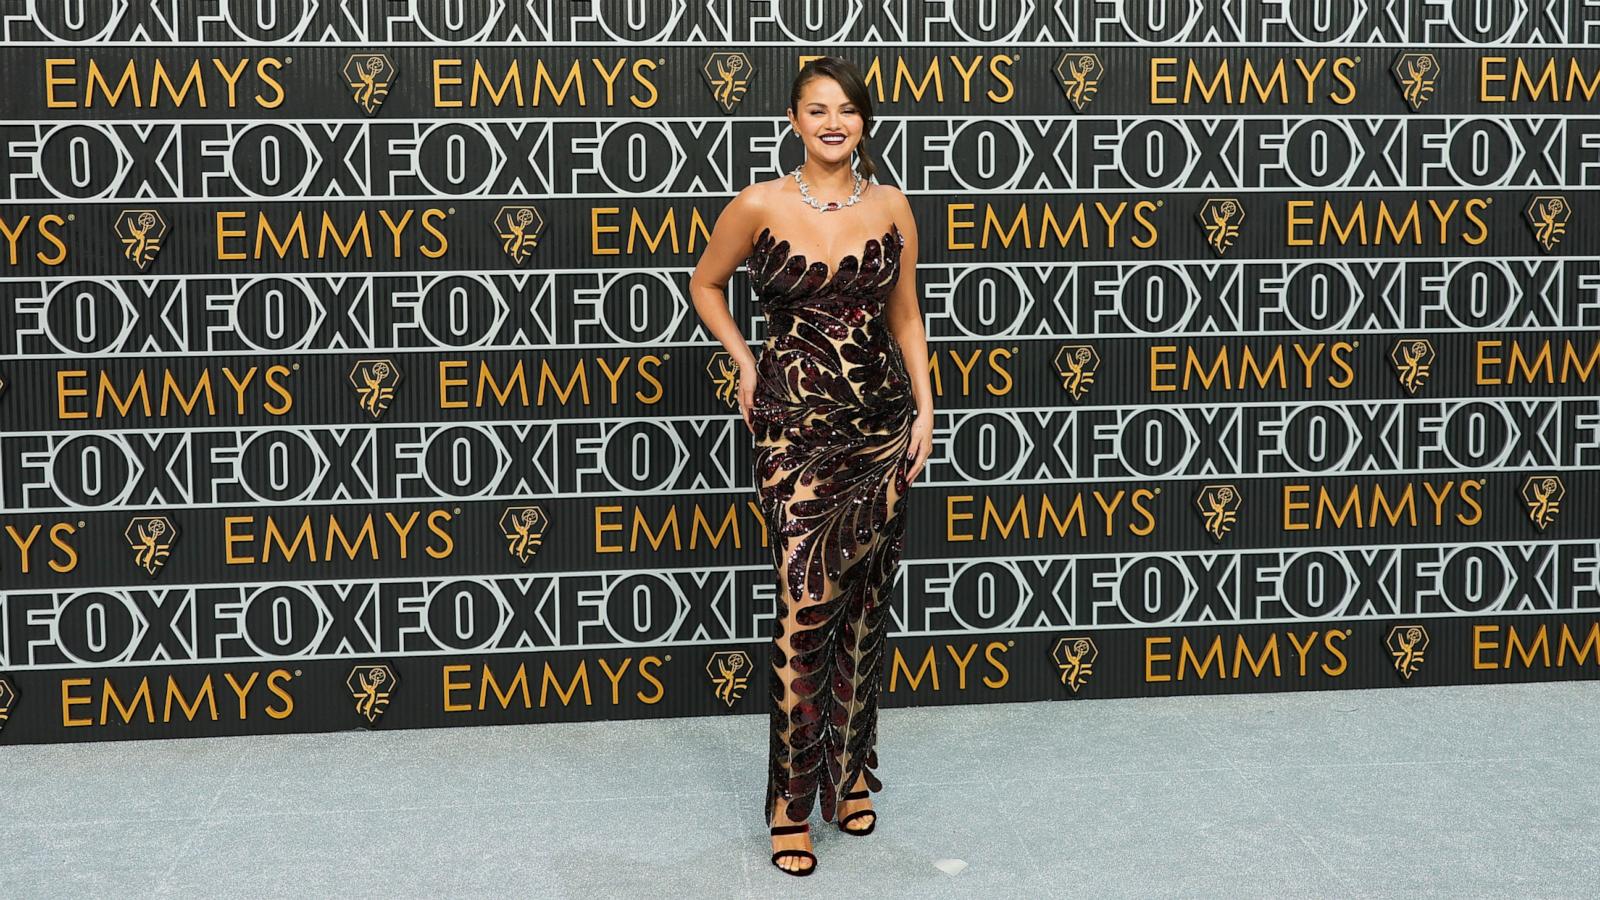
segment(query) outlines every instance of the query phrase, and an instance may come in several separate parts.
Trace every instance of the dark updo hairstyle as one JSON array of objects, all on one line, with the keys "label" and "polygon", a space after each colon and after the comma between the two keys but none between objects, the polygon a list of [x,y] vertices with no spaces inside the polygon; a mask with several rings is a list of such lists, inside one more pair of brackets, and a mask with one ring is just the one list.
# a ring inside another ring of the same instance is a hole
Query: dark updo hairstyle
[{"label": "dark updo hairstyle", "polygon": [[873,107],[864,79],[857,67],[845,58],[836,56],[825,56],[810,60],[801,67],[792,84],[789,108],[797,117],[801,114],[798,108],[803,87],[815,78],[826,77],[834,79],[863,118],[862,133],[856,149],[857,155],[856,172],[865,180],[871,180],[877,171],[869,147],[869,138],[873,123]]}]

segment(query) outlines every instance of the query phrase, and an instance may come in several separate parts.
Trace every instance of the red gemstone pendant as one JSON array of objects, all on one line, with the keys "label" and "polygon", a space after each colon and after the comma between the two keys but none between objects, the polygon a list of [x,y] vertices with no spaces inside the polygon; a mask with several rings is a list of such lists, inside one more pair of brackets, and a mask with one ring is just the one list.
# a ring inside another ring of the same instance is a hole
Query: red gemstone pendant
[{"label": "red gemstone pendant", "polygon": [[839,208],[839,204],[836,202],[830,202],[826,205],[828,210],[834,210]]}]

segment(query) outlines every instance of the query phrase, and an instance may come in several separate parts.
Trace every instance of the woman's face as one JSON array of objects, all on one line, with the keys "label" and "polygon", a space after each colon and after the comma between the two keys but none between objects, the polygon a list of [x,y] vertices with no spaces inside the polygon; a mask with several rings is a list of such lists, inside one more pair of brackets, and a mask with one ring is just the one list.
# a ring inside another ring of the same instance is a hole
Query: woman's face
[{"label": "woman's face", "polygon": [[788,116],[792,127],[801,138],[809,157],[826,162],[847,162],[862,136],[863,119],[856,105],[851,102],[837,81],[829,77],[815,77],[803,86],[798,109],[788,110]]}]

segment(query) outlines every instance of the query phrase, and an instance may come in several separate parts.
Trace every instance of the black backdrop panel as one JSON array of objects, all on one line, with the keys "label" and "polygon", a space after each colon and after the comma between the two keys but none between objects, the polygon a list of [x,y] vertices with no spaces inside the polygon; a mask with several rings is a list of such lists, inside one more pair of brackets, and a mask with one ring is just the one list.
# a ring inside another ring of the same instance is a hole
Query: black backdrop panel
[{"label": "black backdrop panel", "polygon": [[[6,89],[0,98],[0,742],[25,743],[763,712],[775,582],[724,349],[700,327],[687,286],[721,208],[744,186],[789,172],[804,154],[783,115],[792,74],[813,53],[843,53],[867,73],[880,178],[911,197],[935,408],[935,449],[911,496],[905,562],[891,593],[883,703],[892,706],[1596,678],[1600,655],[1600,8],[1525,0],[1428,3],[903,3],[895,16],[860,2],[737,4],[731,20],[710,4],[407,2],[132,3],[38,5],[0,21]],[[728,305],[754,348],[767,338],[743,271],[730,282]]]}]

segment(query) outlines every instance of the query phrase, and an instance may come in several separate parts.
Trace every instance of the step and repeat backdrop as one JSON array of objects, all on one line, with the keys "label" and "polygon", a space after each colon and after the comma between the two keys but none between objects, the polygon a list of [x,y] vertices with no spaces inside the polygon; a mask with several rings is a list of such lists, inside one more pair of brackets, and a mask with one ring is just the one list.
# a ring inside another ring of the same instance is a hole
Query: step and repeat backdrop
[{"label": "step and repeat backdrop", "polygon": [[[911,196],[937,415],[934,453],[913,492],[906,558],[892,597],[885,706],[1594,678],[1600,670],[1600,6],[1531,0],[1023,2],[622,2],[0,0],[0,721],[0,742],[19,743],[764,712],[775,584],[728,356],[699,326],[686,285],[721,207],[745,185],[790,171],[804,153],[783,115],[792,76],[811,55],[839,53],[867,73],[882,179]],[[727,300],[753,346],[766,334],[742,270]]]}]

